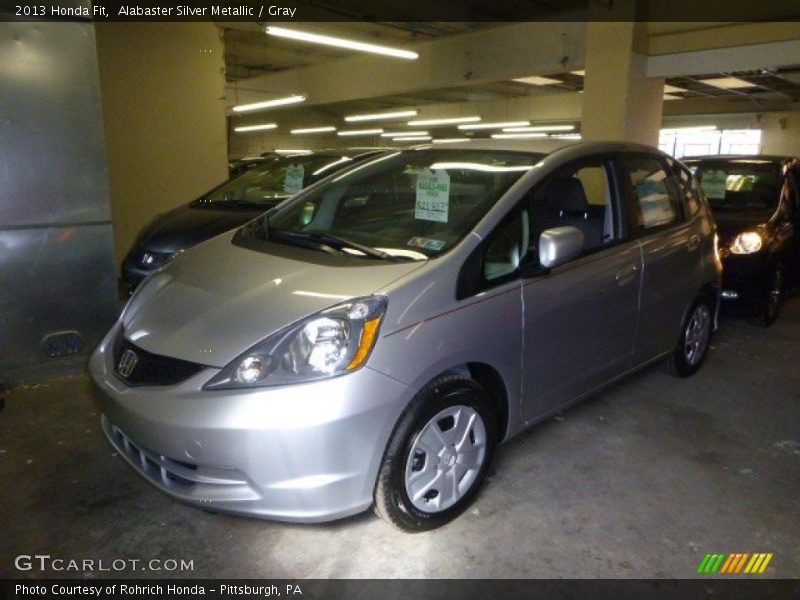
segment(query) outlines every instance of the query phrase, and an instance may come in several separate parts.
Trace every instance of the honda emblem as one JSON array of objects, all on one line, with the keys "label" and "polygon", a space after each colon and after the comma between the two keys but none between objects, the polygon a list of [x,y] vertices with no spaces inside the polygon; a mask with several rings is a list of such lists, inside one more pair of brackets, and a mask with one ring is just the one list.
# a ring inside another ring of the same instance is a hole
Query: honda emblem
[{"label": "honda emblem", "polygon": [[133,350],[127,349],[122,355],[117,366],[117,370],[120,375],[126,378],[130,377],[135,368],[138,361],[138,356]]}]

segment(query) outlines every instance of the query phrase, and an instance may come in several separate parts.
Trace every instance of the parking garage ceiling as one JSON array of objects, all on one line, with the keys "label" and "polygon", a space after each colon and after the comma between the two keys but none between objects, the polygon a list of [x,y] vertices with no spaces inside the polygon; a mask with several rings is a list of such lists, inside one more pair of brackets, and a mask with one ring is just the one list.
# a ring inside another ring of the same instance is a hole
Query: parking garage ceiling
[{"label": "parking garage ceiling", "polygon": [[[218,23],[224,37],[226,78],[235,91],[248,91],[248,79],[309,67],[352,57],[353,51],[314,44],[305,44],[265,34],[261,23]],[[447,86],[328,104],[319,108],[333,115],[365,111],[443,103],[478,102],[557,94],[573,94],[582,92],[584,84],[583,70],[566,70],[544,77],[520,78],[516,80],[486,81]],[[323,18],[342,18],[347,22],[314,22],[314,32],[391,46],[404,47],[427,41],[473,33],[502,26],[509,23],[487,21],[397,22],[371,21],[365,3],[353,1],[336,5],[312,2]],[[670,77],[666,81],[665,100],[702,99],[750,99],[757,105],[759,101],[800,101],[800,64],[768,69]],[[483,2],[458,2],[458,14],[473,18],[507,18],[508,11],[519,10],[520,2],[508,0],[488,10]],[[582,2],[551,3],[525,2],[529,10],[536,9],[541,16],[553,17],[582,8]],[[417,7],[412,3],[402,8],[412,17]]]}]

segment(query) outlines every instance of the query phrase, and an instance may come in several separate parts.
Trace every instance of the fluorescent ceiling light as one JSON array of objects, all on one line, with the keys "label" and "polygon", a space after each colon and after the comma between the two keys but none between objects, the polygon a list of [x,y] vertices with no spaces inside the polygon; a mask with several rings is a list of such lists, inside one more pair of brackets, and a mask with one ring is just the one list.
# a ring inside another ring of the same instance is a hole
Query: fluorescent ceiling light
[{"label": "fluorescent ceiling light", "polygon": [[342,156],[341,158],[337,160],[324,165],[312,173],[313,177],[314,176],[318,175],[326,171],[335,166],[343,163],[352,161],[352,158],[346,156]]},{"label": "fluorescent ceiling light", "polygon": [[388,132],[380,133],[381,137],[392,137],[415,136],[423,136],[428,135],[429,131],[413,131],[402,131]]},{"label": "fluorescent ceiling light", "polygon": [[432,138],[428,135],[409,135],[411,136],[393,137],[392,140],[394,142],[426,142]]},{"label": "fluorescent ceiling light", "polygon": [[463,137],[457,138],[441,138],[433,139],[431,143],[438,144],[445,144],[463,142],[470,141],[471,138]]},{"label": "fluorescent ceiling light", "polygon": [[498,129],[508,127],[521,127],[531,124],[527,121],[511,121],[507,122],[495,122],[491,123],[485,122],[473,124],[467,124],[459,125],[457,129],[464,130],[494,129]]},{"label": "fluorescent ceiling light", "polygon": [[504,133],[502,134],[492,134],[491,138],[498,139],[518,139],[537,138],[541,138],[548,137],[548,133]]},{"label": "fluorescent ceiling light", "polygon": [[285,155],[298,155],[300,154],[305,155],[312,154],[312,150],[306,149],[275,149],[274,152],[278,154]]},{"label": "fluorescent ceiling light", "polygon": [[662,128],[659,132],[663,133],[694,132],[695,131],[712,131],[718,128],[714,125],[702,125],[700,126],[690,126],[670,128]]},{"label": "fluorescent ceiling light", "polygon": [[510,127],[503,129],[503,132],[518,133],[545,132],[556,131],[571,131],[575,129],[575,125],[544,125],[540,126]]},{"label": "fluorescent ceiling light", "polygon": [[336,127],[332,126],[322,126],[324,127],[302,128],[296,129],[292,129],[290,133],[297,135],[310,134],[319,133],[332,132],[336,131]]},{"label": "fluorescent ceiling light", "polygon": [[428,141],[432,139],[428,134],[427,136],[412,136],[396,137],[392,138],[392,142],[415,141]]},{"label": "fluorescent ceiling light", "polygon": [[362,130],[348,130],[338,131],[337,134],[339,136],[355,136],[374,135],[383,133],[384,129],[364,129]]},{"label": "fluorescent ceiling light", "polygon": [[585,77],[585,70],[573,70],[575,71],[570,71],[571,74],[578,76]]},{"label": "fluorescent ceiling light", "polygon": [[324,45],[342,48],[412,60],[417,59],[419,55],[415,52],[384,46],[367,43],[324,35],[273,26],[266,26],[265,33],[269,35]]},{"label": "fluorescent ceiling light", "polygon": [[527,76],[529,77],[517,78],[513,79],[513,81],[530,85],[534,85],[541,86],[548,85],[563,84],[563,81],[541,76]]},{"label": "fluorescent ceiling light", "polygon": [[735,77],[721,77],[715,78],[697,80],[701,83],[714,87],[725,89],[736,89],[757,87],[755,84]]},{"label": "fluorescent ceiling light", "polygon": [[477,116],[471,116],[469,117],[462,117],[446,118],[410,121],[406,124],[410,126],[429,126],[454,125],[464,123],[472,123],[481,121],[481,117]]},{"label": "fluorescent ceiling light", "polygon": [[303,95],[291,95],[291,96],[279,98],[271,100],[235,106],[231,109],[235,112],[247,112],[271,108],[286,105],[304,102],[307,98]]},{"label": "fluorescent ceiling light", "polygon": [[485,172],[521,172],[530,170],[533,166],[529,165],[519,165],[507,166],[491,165],[482,163],[464,162],[443,162],[441,163],[435,163],[430,166],[431,170],[446,170],[450,169],[473,170]]},{"label": "fluorescent ceiling light", "polygon": [[549,136],[552,138],[557,139],[578,140],[582,139],[581,134],[577,133],[569,133],[567,134],[556,134]]},{"label": "fluorescent ceiling light", "polygon": [[277,123],[267,123],[261,124],[235,127],[234,130],[236,132],[247,132],[268,130],[277,128]]},{"label": "fluorescent ceiling light", "polygon": [[382,120],[397,119],[416,116],[419,113],[415,110],[405,110],[401,111],[379,113],[367,114],[362,114],[346,116],[344,120],[348,122],[354,122],[376,120]]},{"label": "fluorescent ceiling light", "polygon": [[667,93],[685,92],[688,91],[684,88],[682,88],[667,84],[665,84],[664,87],[664,92]]}]

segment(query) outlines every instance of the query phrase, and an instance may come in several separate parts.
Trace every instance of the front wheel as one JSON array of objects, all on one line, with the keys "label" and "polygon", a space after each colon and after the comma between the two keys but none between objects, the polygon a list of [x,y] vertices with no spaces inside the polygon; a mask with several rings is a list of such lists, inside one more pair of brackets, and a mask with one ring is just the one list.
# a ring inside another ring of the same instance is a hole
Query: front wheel
[{"label": "front wheel", "polygon": [[496,415],[487,393],[477,382],[460,376],[443,376],[424,387],[402,415],[390,441],[379,474],[375,494],[375,508],[378,515],[399,529],[409,532],[421,532],[439,527],[451,521],[464,511],[476,496],[492,460],[497,439]]},{"label": "front wheel", "polygon": [[773,324],[776,320],[782,304],[784,296],[784,271],[782,265],[778,264],[774,269],[764,301],[764,307],[759,318],[760,324],[767,327]]},{"label": "front wheel", "polygon": [[699,370],[706,357],[712,335],[713,321],[713,311],[711,303],[706,299],[702,298],[695,303],[690,310],[683,324],[678,344],[674,351],[670,361],[672,372],[679,377],[689,377]]}]

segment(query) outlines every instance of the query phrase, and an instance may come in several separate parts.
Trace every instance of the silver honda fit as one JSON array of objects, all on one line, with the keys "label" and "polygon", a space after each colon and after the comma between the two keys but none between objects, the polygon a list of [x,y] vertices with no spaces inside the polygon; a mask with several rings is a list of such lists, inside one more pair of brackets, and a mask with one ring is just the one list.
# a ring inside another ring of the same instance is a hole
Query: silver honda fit
[{"label": "silver honda fit", "polygon": [[315,184],[266,215],[180,255],[147,278],[91,358],[90,370],[103,412],[102,426],[111,443],[135,470],[168,495],[211,510],[300,522],[332,520],[373,507],[389,522],[406,531],[428,530],[452,520],[476,498],[498,443],[642,366],[667,357],[677,376],[691,375],[702,365],[716,321],[720,280],[714,223],[701,191],[685,167],[661,152],[639,145],[546,140],[538,142],[482,142],[422,147],[383,154]]}]

